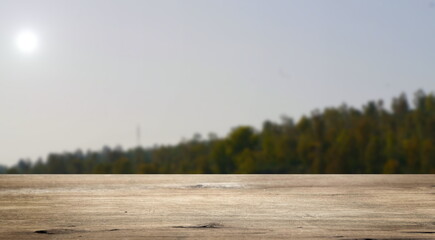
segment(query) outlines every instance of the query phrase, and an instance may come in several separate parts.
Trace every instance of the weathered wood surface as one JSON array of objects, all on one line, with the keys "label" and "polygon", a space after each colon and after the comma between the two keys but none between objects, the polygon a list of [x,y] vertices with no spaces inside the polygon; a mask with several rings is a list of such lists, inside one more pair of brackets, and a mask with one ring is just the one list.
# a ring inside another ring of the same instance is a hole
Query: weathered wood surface
[{"label": "weathered wood surface", "polygon": [[0,179],[0,239],[208,239],[396,239],[435,239],[435,175],[26,175],[2,175]]}]

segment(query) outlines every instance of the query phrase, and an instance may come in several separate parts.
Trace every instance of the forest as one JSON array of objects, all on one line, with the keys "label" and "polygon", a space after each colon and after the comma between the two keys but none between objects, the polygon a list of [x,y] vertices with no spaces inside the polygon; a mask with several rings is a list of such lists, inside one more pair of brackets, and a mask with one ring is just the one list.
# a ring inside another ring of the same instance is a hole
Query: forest
[{"label": "forest", "polygon": [[0,166],[0,173],[19,174],[123,174],[134,173],[143,174],[158,173],[165,174],[188,173],[217,173],[221,174],[238,173],[279,174],[356,173],[354,174],[399,173],[409,174],[416,173],[435,173],[435,97],[433,93],[427,94],[419,89],[414,95],[412,101],[408,101],[407,97],[404,93],[392,99],[390,108],[385,107],[383,101],[370,101],[359,109],[344,104],[338,107],[329,107],[322,110],[316,110],[296,121],[288,117],[282,117],[280,122],[265,121],[260,130],[249,126],[239,126],[232,129],[227,136],[219,138],[214,133],[205,138],[196,133],[191,139],[182,141],[176,145],[165,145],[148,148],[139,147],[124,150],[120,147],[105,147],[98,151],[86,151],[78,150],[70,152],[48,154],[47,159],[21,159],[13,167]]}]

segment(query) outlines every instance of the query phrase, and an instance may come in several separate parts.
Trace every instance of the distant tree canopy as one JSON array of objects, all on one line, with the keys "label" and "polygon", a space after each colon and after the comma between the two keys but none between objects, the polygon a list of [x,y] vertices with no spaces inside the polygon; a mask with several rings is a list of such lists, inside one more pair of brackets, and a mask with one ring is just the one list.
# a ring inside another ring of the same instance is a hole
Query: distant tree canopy
[{"label": "distant tree canopy", "polygon": [[265,121],[261,130],[246,126],[235,127],[225,138],[219,138],[212,134],[206,140],[197,134],[190,140],[184,141],[174,146],[162,146],[146,149],[140,147],[128,150],[124,150],[119,147],[112,149],[106,146],[100,151],[89,151],[85,153],[79,150],[71,153],[51,154],[45,160],[39,159],[35,162],[28,160],[21,160],[11,168],[0,167],[0,173],[69,173],[73,174],[82,173],[435,173],[435,95],[427,94],[420,90],[416,92],[411,107],[404,93],[392,100],[391,110],[385,110],[382,101],[369,101],[361,110],[343,105],[337,108],[326,108],[322,112],[317,110],[312,112],[311,116],[304,116],[296,123],[290,118],[283,118],[281,123]]}]

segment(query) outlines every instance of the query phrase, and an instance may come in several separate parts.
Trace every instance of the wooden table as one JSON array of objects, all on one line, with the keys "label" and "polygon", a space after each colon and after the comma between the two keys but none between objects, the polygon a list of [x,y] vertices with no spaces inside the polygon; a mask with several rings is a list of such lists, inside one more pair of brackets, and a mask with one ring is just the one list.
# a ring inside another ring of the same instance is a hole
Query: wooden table
[{"label": "wooden table", "polygon": [[435,239],[435,175],[0,175],[0,239],[338,239]]}]

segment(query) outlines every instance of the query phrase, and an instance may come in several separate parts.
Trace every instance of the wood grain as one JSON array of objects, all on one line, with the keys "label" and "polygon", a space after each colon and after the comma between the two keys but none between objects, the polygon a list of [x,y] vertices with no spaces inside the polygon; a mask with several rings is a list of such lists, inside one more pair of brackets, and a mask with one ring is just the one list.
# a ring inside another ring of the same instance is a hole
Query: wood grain
[{"label": "wood grain", "polygon": [[435,239],[435,175],[2,175],[0,179],[0,239],[339,239]]}]

